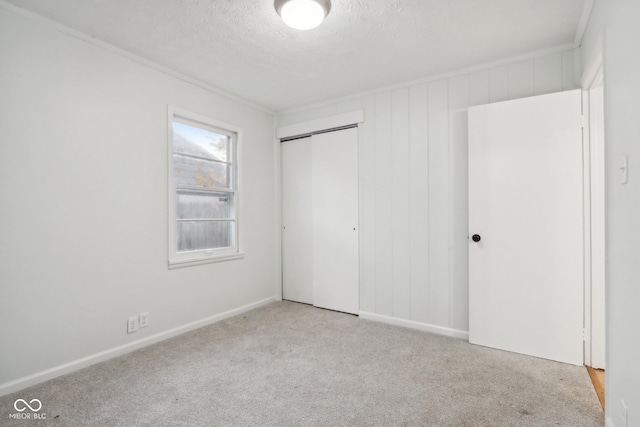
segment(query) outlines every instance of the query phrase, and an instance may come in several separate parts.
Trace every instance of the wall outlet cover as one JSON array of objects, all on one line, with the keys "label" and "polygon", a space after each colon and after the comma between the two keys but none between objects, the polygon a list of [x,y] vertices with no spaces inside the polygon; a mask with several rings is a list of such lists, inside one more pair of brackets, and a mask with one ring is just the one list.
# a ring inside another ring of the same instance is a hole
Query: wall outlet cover
[{"label": "wall outlet cover", "polygon": [[149,324],[149,314],[148,312],[144,312],[139,314],[139,327],[142,328],[147,327]]},{"label": "wall outlet cover", "polygon": [[621,415],[622,427],[628,427],[628,408],[624,400],[622,398],[621,401]]},{"label": "wall outlet cover", "polygon": [[128,318],[127,327],[127,333],[132,333],[138,330],[139,324],[138,316],[132,316]]}]

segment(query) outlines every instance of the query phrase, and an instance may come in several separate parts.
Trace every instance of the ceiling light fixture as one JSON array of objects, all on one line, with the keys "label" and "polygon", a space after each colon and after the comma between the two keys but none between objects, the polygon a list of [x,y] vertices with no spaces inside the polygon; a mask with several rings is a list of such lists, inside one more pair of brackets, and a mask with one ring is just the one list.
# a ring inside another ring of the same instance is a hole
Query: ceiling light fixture
[{"label": "ceiling light fixture", "polygon": [[277,12],[282,18],[287,25],[295,29],[302,30],[306,30],[314,28],[321,24],[324,19],[328,14],[331,8],[331,4],[330,0],[275,0],[274,5]]}]

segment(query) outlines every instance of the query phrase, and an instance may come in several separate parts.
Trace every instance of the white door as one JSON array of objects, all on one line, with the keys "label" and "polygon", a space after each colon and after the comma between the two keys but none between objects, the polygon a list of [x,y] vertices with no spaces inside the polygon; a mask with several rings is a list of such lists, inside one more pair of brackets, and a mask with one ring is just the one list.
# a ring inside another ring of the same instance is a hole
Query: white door
[{"label": "white door", "polygon": [[313,304],[312,239],[312,212],[311,187],[312,181],[311,168],[312,162],[311,137],[288,141],[281,144],[282,213],[282,253],[283,299],[309,304]]},{"label": "white door", "polygon": [[[577,365],[583,365],[583,221],[581,92],[577,90],[469,108],[469,224],[470,240],[469,339],[471,343]],[[474,241],[475,234],[481,239]]]},{"label": "white door", "polygon": [[281,143],[282,177],[282,248],[283,298],[334,310],[357,314],[359,310],[358,233],[358,193],[357,128],[314,135],[310,137]]},{"label": "white door", "polygon": [[312,139],[312,193],[313,241],[313,304],[316,306],[349,313],[357,314],[359,309],[358,232],[358,193],[357,128],[314,135]]}]

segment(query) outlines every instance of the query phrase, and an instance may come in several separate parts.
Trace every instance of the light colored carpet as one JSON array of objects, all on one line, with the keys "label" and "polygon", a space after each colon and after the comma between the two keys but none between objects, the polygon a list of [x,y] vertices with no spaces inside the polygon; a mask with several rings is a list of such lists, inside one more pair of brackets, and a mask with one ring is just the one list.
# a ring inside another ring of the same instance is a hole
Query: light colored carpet
[{"label": "light colored carpet", "polygon": [[[353,316],[289,302],[278,302],[1,398],[0,425],[119,426],[322,426],[603,426],[604,418],[586,369],[471,345],[464,341],[363,320]],[[47,417],[45,421],[8,420],[15,400],[23,397],[41,399]]]}]

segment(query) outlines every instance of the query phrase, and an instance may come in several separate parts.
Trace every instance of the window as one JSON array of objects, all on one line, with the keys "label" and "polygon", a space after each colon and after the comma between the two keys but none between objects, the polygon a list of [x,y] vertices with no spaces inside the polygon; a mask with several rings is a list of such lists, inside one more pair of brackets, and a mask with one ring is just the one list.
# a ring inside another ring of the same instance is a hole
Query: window
[{"label": "window", "polygon": [[238,177],[238,143],[240,130],[234,126],[222,123],[190,113],[169,108],[169,266],[182,266],[242,257],[239,242],[238,208],[239,204]]}]

